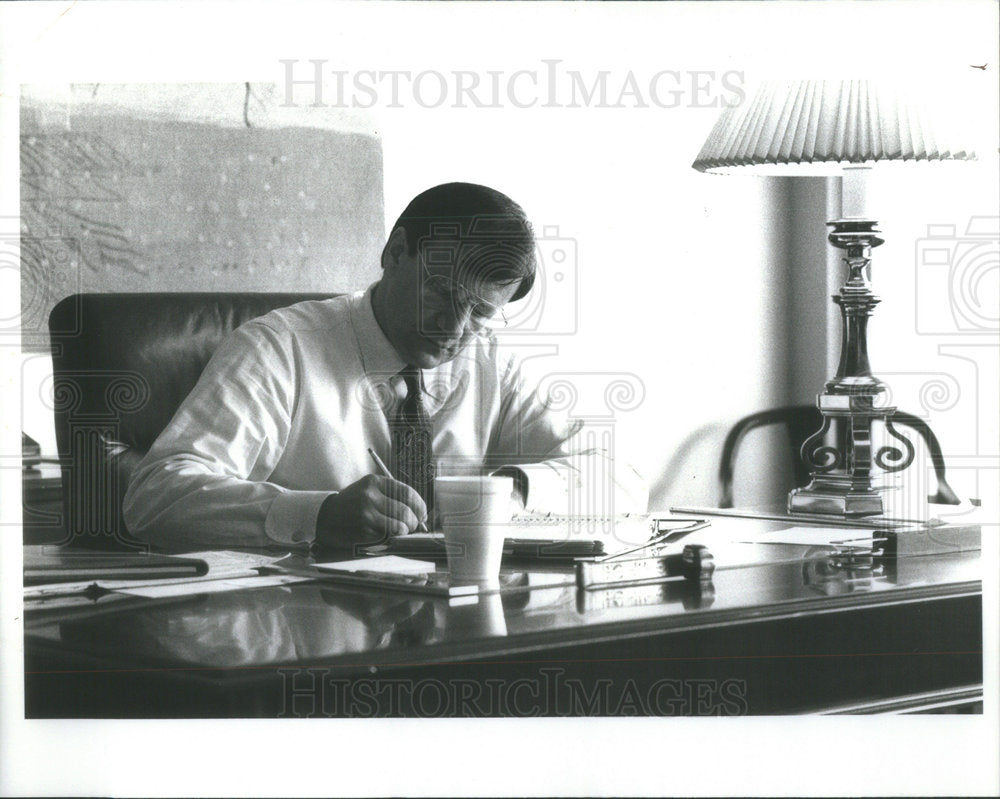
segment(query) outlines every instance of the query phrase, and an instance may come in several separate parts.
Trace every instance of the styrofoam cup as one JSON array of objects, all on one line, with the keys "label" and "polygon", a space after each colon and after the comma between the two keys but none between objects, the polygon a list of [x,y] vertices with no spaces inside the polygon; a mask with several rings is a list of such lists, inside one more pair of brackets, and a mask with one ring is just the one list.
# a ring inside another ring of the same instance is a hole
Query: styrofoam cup
[{"label": "styrofoam cup", "polygon": [[435,478],[435,506],[442,525],[447,552],[449,570],[453,583],[494,583],[498,580],[506,526],[509,518],[513,479],[509,477],[458,476]]}]

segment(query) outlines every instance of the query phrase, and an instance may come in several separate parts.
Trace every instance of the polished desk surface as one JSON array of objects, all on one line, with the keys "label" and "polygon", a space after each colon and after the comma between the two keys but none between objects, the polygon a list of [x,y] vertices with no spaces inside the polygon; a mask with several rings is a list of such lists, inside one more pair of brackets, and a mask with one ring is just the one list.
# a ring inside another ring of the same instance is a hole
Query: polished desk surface
[{"label": "polished desk surface", "polygon": [[[679,663],[701,663],[699,674],[721,675],[719,664],[730,662],[730,674],[741,677],[741,657],[770,670],[819,662],[823,667],[788,679],[807,681],[856,667],[858,661],[926,673],[914,691],[981,681],[981,576],[977,529],[899,532],[894,553],[882,558],[843,559],[833,548],[784,544],[712,544],[712,537],[737,524],[744,537],[789,527],[788,523],[760,520],[717,520],[699,539],[713,550],[717,567],[710,582],[677,580],[661,584],[590,591],[579,590],[566,568],[504,568],[502,592],[470,598],[443,598],[313,582],[170,599],[129,601],[81,613],[27,615],[25,627],[29,715],[102,715],[104,699],[86,709],[71,710],[69,680],[88,673],[114,680],[137,673],[231,697],[227,703],[177,711],[181,715],[281,715],[271,688],[270,703],[247,698],[255,686],[314,670],[344,678],[400,674],[420,677],[535,672],[549,664],[591,676],[644,670],[647,683],[658,674],[675,674]],[[761,692],[749,703],[748,712],[779,712],[891,697],[892,687],[852,687],[823,698],[821,689],[786,705]],[[32,681],[39,681],[41,698],[32,699]],[[877,682],[895,678],[882,672],[871,677]],[[151,715],[172,715],[169,704]],[[143,715],[140,709],[122,710],[121,715]]]}]

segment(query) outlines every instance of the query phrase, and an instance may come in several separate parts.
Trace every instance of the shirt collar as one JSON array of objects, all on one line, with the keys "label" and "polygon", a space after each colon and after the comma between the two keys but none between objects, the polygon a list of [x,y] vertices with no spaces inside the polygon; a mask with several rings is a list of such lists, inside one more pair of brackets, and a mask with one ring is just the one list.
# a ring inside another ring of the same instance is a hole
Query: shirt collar
[{"label": "shirt collar", "polygon": [[[372,304],[375,282],[366,291],[354,294],[351,299],[351,320],[357,340],[363,368],[368,378],[377,382],[393,380],[407,365],[392,346],[376,320]],[[461,374],[468,369],[466,359],[474,356],[470,347],[455,360],[444,363],[435,368],[422,370],[422,392],[428,404],[428,411],[432,414],[448,400],[463,381],[468,382],[468,377]]]},{"label": "shirt collar", "polygon": [[375,317],[371,300],[376,282],[364,292],[353,295],[351,302],[351,321],[357,338],[363,369],[368,376],[388,378],[400,372],[406,365],[384,334]]}]

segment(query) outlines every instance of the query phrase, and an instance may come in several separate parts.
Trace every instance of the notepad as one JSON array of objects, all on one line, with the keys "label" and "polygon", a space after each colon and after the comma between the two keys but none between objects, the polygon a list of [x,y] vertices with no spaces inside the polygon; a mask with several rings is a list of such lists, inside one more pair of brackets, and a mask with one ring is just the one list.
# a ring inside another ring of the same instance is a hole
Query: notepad
[{"label": "notepad", "polygon": [[438,571],[435,562],[417,560],[394,555],[389,555],[352,560],[313,564],[307,572],[285,569],[293,573],[312,573],[317,578],[354,586],[405,591],[449,597],[478,594],[480,586],[452,584],[448,573]]}]

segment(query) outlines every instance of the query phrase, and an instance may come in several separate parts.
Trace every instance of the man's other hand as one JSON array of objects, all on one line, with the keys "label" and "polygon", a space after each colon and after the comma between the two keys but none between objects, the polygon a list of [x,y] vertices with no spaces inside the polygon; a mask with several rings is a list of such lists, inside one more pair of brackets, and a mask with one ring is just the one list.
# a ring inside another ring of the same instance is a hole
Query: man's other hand
[{"label": "man's other hand", "polygon": [[420,522],[426,520],[427,512],[424,500],[412,487],[391,478],[373,474],[367,475],[336,494],[330,495],[323,503],[317,518],[316,543],[321,547],[335,547],[356,544],[377,544],[393,536],[404,535],[414,530]]}]

